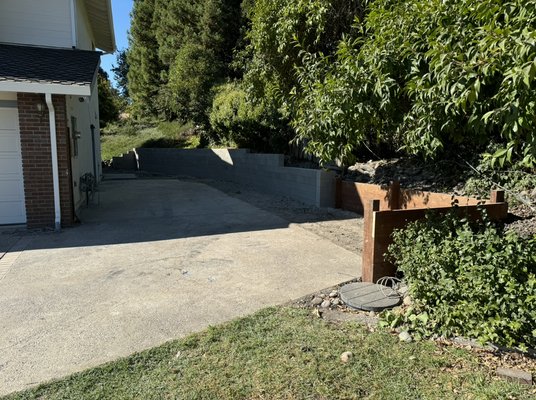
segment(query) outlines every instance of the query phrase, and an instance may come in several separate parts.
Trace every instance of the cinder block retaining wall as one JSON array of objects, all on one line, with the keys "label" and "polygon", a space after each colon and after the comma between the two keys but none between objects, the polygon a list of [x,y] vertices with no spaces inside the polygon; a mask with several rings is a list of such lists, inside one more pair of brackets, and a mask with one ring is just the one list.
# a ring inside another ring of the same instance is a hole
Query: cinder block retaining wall
[{"label": "cinder block retaining wall", "polygon": [[310,169],[284,167],[284,156],[279,154],[261,154],[251,153],[245,149],[163,149],[141,148],[135,150],[139,169],[148,172],[172,175],[177,175],[232,181],[265,193],[281,195],[300,201],[306,204],[322,207],[333,207],[335,203],[335,174],[329,171]]}]

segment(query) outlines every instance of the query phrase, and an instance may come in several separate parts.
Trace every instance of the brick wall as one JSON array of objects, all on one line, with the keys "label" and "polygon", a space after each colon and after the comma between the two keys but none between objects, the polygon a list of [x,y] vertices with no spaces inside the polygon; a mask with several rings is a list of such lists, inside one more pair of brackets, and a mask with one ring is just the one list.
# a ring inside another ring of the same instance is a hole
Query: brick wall
[{"label": "brick wall", "polygon": [[[54,226],[54,202],[49,117],[44,94],[18,93],[18,106],[20,129],[27,221],[28,228]],[[70,161],[70,145],[66,113],[65,96],[53,96],[53,103],[56,115],[58,162],[62,226],[73,225],[74,217]],[[45,111],[41,115],[36,108],[38,103],[44,104]]]}]

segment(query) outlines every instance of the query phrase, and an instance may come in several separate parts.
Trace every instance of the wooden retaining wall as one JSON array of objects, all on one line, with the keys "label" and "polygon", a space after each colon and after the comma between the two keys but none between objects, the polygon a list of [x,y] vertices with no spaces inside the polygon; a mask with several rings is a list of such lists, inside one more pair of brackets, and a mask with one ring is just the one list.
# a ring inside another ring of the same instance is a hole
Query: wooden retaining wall
[{"label": "wooden retaining wall", "polygon": [[486,209],[491,220],[501,220],[507,217],[508,207],[502,191],[492,191],[490,200],[484,201],[469,197],[455,196],[439,193],[402,189],[397,181],[384,186],[351,182],[336,181],[336,205],[340,208],[364,214],[364,240],[362,270],[362,281],[367,282],[377,282],[381,277],[396,275],[396,267],[384,258],[392,241],[391,236],[394,230],[402,228],[408,223],[424,218],[427,212],[448,213],[453,207],[453,203],[457,205],[455,211],[474,220],[481,218],[480,208]]},{"label": "wooden retaining wall", "polygon": [[369,205],[371,200],[379,200],[380,204],[380,210],[388,210],[443,207],[449,207],[454,202],[461,206],[477,205],[481,200],[475,198],[460,196],[454,196],[447,194],[401,188],[399,182],[395,181],[387,185],[380,185],[336,180],[336,207],[363,214]]}]

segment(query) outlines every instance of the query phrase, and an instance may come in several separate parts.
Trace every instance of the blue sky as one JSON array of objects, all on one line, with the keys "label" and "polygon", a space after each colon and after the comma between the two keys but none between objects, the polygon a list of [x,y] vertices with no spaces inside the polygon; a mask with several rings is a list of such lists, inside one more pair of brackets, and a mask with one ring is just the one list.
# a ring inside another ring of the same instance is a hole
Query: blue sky
[{"label": "blue sky", "polygon": [[[133,4],[133,0],[112,0],[112,4],[114,21],[114,25],[117,48],[122,49],[128,47],[128,40],[127,35],[130,25],[130,14]],[[111,70],[112,65],[116,63],[116,56],[115,55],[106,55],[101,58],[101,65],[109,74],[113,82],[113,74]]]}]

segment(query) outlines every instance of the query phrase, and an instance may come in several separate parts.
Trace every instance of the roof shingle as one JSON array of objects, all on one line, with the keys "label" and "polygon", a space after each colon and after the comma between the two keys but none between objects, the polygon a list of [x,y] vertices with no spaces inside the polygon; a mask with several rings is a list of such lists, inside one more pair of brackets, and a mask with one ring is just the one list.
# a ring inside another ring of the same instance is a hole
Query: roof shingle
[{"label": "roof shingle", "polygon": [[0,44],[0,81],[53,84],[67,85],[88,86],[92,83],[98,66],[101,53],[93,51],[46,48],[14,45]]}]

